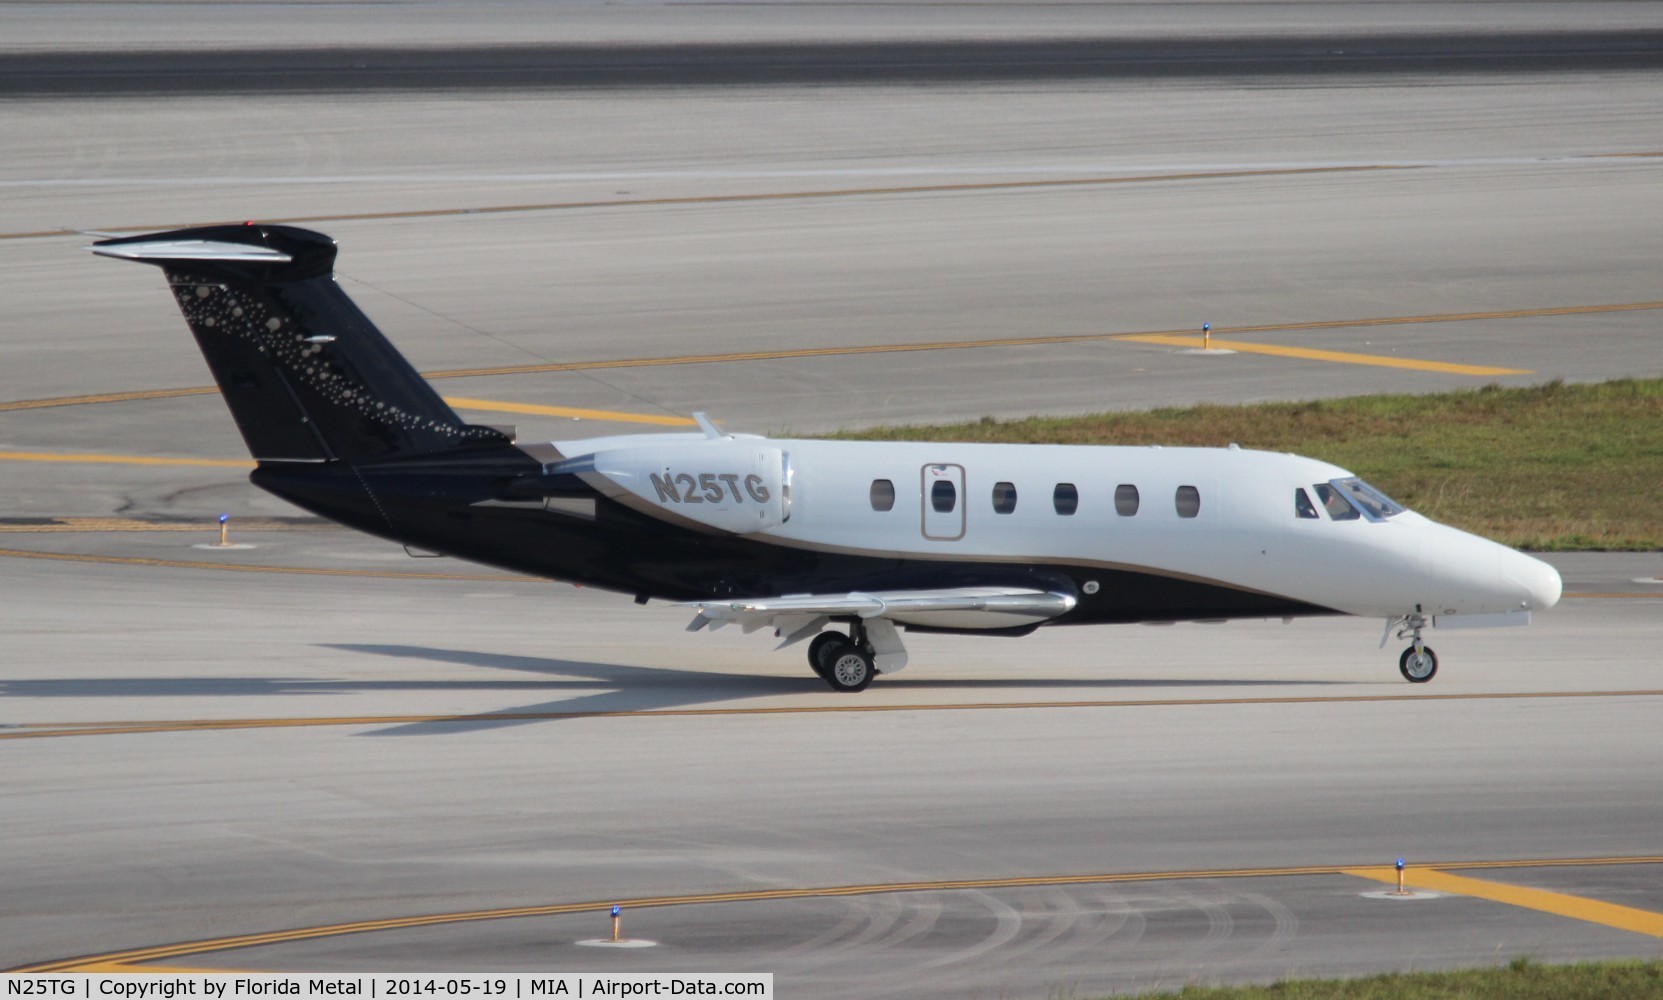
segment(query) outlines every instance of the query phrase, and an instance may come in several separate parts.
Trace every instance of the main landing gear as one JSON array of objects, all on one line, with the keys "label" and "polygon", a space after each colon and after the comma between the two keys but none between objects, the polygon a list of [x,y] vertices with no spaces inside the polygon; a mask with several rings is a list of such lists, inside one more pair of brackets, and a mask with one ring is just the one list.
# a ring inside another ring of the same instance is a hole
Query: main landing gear
[{"label": "main landing gear", "polygon": [[1399,640],[1412,635],[1412,645],[1400,655],[1400,671],[1405,679],[1412,683],[1424,683],[1431,680],[1436,674],[1438,664],[1436,653],[1422,642],[1422,631],[1428,623],[1427,617],[1419,614],[1405,616],[1397,636]]},{"label": "main landing gear", "polygon": [[815,673],[828,683],[835,691],[850,693],[863,691],[876,676],[875,653],[865,640],[864,631],[858,623],[851,627],[851,633],[848,637],[836,632],[822,632],[813,639],[808,648],[808,660]]}]

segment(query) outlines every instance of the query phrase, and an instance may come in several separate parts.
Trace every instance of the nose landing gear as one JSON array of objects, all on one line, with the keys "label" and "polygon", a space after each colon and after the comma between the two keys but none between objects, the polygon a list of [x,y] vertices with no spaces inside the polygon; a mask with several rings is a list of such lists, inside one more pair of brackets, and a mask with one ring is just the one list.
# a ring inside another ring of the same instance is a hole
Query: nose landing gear
[{"label": "nose landing gear", "polygon": [[1413,683],[1423,683],[1431,680],[1437,671],[1438,662],[1434,651],[1429,647],[1418,644],[1404,650],[1400,658],[1400,671],[1407,680]]},{"label": "nose landing gear", "polygon": [[1402,624],[1396,635],[1400,640],[1412,636],[1412,645],[1401,654],[1399,663],[1402,676],[1411,683],[1424,683],[1431,680],[1436,674],[1438,663],[1435,652],[1423,643],[1422,632],[1430,620],[1425,616],[1416,612],[1388,624],[1388,632],[1393,624]]}]

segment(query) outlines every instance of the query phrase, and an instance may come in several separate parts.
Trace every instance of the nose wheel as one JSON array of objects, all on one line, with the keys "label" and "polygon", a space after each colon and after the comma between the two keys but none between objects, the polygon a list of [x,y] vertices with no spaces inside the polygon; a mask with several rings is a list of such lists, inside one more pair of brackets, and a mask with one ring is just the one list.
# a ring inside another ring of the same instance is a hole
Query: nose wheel
[{"label": "nose wheel", "polygon": [[1421,613],[1418,604],[1416,613],[1388,621],[1387,630],[1381,641],[1382,647],[1394,627],[1401,626],[1397,634],[1397,639],[1412,638],[1412,645],[1401,654],[1399,665],[1402,676],[1411,683],[1425,683],[1435,676],[1438,665],[1437,657],[1431,648],[1426,646],[1422,639],[1422,631],[1429,623],[1429,619]]},{"label": "nose wheel", "polygon": [[1405,649],[1400,658],[1400,671],[1405,679],[1413,683],[1425,683],[1435,676],[1438,665],[1437,657],[1432,649],[1417,642],[1415,646]]}]

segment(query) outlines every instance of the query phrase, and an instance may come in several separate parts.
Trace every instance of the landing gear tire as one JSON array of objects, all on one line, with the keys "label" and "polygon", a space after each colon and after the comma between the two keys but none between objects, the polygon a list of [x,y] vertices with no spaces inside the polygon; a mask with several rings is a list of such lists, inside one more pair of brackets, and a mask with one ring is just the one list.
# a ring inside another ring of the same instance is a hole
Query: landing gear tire
[{"label": "landing gear tire", "polygon": [[835,691],[850,693],[862,691],[871,683],[877,673],[871,654],[844,640],[832,646],[825,657],[829,666],[823,677]]},{"label": "landing gear tire", "polygon": [[847,641],[843,636],[834,631],[820,633],[811,641],[807,651],[808,661],[815,674],[823,679],[827,679],[830,669],[829,653],[833,646]]},{"label": "landing gear tire", "polygon": [[1406,649],[1400,657],[1400,671],[1405,679],[1413,683],[1424,683],[1431,680],[1436,674],[1438,663],[1436,655],[1430,647],[1422,645],[1419,650],[1412,646]]}]

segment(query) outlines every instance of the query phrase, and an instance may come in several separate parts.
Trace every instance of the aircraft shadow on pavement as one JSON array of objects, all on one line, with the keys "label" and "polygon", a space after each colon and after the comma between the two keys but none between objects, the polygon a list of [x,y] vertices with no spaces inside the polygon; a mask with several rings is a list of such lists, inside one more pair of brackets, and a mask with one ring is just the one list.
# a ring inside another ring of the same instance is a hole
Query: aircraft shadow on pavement
[{"label": "aircraft shadow on pavement", "polygon": [[[427,660],[454,664],[555,674],[585,679],[534,684],[537,689],[594,690],[594,694],[541,704],[498,710],[501,715],[572,714],[688,709],[719,702],[784,695],[822,695],[829,703],[856,705],[863,695],[841,695],[831,691],[805,667],[801,678],[594,663],[488,652],[390,644],[326,644],[326,648],[376,655]],[[995,678],[916,678],[884,678],[876,682],[886,688],[952,691],[997,690],[1125,690],[1156,687],[1170,688],[1296,686],[1344,683],[1339,681],[1255,679]],[[462,721],[426,722],[380,730],[379,734],[413,735],[430,732],[449,732],[559,720],[495,718],[484,715]],[[446,682],[460,689],[470,689],[473,682]]]},{"label": "aircraft shadow on pavement", "polygon": [[[1114,692],[1153,688],[1187,689],[1310,686],[1347,683],[1342,681],[1217,678],[1067,678],[1045,677],[964,678],[913,675],[878,679],[876,690],[845,696],[831,691],[804,666],[801,677],[686,670],[395,644],[321,644],[321,648],[351,653],[547,675],[538,679],[338,679],[295,677],[133,677],[24,679],[0,680],[0,698],[118,698],[275,697],[407,692],[518,692],[547,694],[556,700],[477,713],[458,712],[458,719],[393,725],[374,734],[412,735],[435,734],[558,721],[563,717],[600,713],[687,709],[778,696],[807,696],[828,706],[856,706],[885,689],[950,693],[997,690]],[[512,716],[552,716],[548,718],[516,718]]]}]

